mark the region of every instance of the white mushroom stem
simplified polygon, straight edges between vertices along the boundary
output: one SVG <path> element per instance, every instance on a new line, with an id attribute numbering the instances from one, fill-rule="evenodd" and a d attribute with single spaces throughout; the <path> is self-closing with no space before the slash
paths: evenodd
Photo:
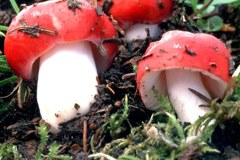
<path id="1" fill-rule="evenodd" d="M 126 30 L 125 34 L 124 38 L 125 37 L 128 42 L 130 42 L 136 40 L 144 40 L 147 36 L 146 28 L 149 28 L 150 36 L 151 37 L 158 37 L 160 34 L 160 29 L 158 25 L 158 24 L 136 24 L 132 26 Z"/>
<path id="2" fill-rule="evenodd" d="M 238 77 L 240 73 L 240 64 L 236 69 L 232 75 L 233 79 L 235 77 Z"/>
<path id="3" fill-rule="evenodd" d="M 196 95 L 189 90 L 189 88 L 190 88 L 196 91 L 209 98 L 210 98 L 210 96 L 208 92 L 203 85 L 200 73 L 188 70 L 179 70 L 175 69 L 171 70 L 167 70 L 166 73 L 167 88 L 168 92 L 169 98 L 181 122 L 188 122 L 192 123 L 196 121 L 199 117 L 200 116 L 202 116 L 209 111 L 209 109 L 204 107 L 200 107 L 200 105 L 207 104 L 207 102 L 206 102 Z"/>
<path id="4" fill-rule="evenodd" d="M 49 51 L 40 58 L 40 65 L 38 79 L 37 94 L 37 98 L 40 110 L 41 115 L 44 120 L 51 125 L 51 132 L 55 133 L 59 132 L 58 125 L 59 123 L 68 121 L 78 116 L 85 114 L 89 111 L 91 105 L 94 101 L 94 97 L 97 93 L 96 84 L 97 86 L 96 76 L 97 78 L 97 72 L 91 48 L 89 42 L 79 42 L 72 44 L 59 44 L 55 47 Z"/>

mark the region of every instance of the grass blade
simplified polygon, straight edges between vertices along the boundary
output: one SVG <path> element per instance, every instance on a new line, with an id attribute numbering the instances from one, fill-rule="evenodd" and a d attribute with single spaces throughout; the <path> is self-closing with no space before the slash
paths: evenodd
<path id="1" fill-rule="evenodd" d="M 17 13 L 17 15 L 20 11 L 20 10 L 15 0 L 10 0 L 10 2 L 12 6 L 13 10 L 14 8 L 15 13 Z"/>
<path id="2" fill-rule="evenodd" d="M 0 30 L 3 31 L 7 31 L 8 27 L 6 26 L 0 25 Z"/>
<path id="3" fill-rule="evenodd" d="M 18 77 L 14 75 L 15 76 L 10 77 L 0 81 L 0 87 L 2 87 L 10 83 L 15 82 L 18 80 Z"/>
<path id="4" fill-rule="evenodd" d="M 12 72 L 11 68 L 7 66 L 1 66 L 0 64 L 0 71 L 3 72 Z"/>

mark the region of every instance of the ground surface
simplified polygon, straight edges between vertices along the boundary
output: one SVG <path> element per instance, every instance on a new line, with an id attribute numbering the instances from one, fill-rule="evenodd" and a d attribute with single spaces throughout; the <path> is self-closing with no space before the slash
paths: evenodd
<path id="1" fill-rule="evenodd" d="M 119 50 L 119 53 L 110 69 L 99 76 L 100 83 L 99 87 L 99 95 L 96 97 L 97 101 L 92 107 L 91 112 L 87 115 L 63 125 L 63 132 L 58 135 L 51 135 L 48 141 L 48 145 L 54 141 L 60 144 L 60 153 L 72 155 L 75 159 L 82 159 L 93 151 L 90 145 L 92 141 L 97 151 L 107 150 L 105 144 L 109 143 L 116 139 L 126 138 L 130 134 L 131 128 L 139 126 L 144 122 L 148 122 L 153 112 L 145 109 L 140 97 L 136 91 L 135 75 L 128 75 L 133 72 L 132 67 L 134 63 L 133 59 L 141 56 L 146 48 L 146 41 L 134 48 L 129 44 Z M 0 106 L 9 102 L 11 105 L 7 112 L 1 113 L 0 126 L 0 143 L 14 144 L 18 146 L 18 150 L 25 158 L 34 159 L 40 140 L 37 131 L 39 126 L 40 116 L 38 109 L 34 89 L 35 85 L 27 101 L 24 103 L 22 108 L 18 108 L 16 94 L 0 99 Z M 185 150 L 179 159 L 240 159 L 240 126 L 238 120 L 228 120 L 216 128 L 215 132 L 213 133 L 211 146 L 216 147 L 221 153 L 207 154 L 199 154 L 192 146 Z M 240 52 L 239 48 L 240 38 L 240 9 L 235 9 L 225 6 L 219 6 L 218 14 L 223 18 L 225 24 L 228 24 L 236 29 L 235 31 L 220 31 L 212 33 L 226 43 L 232 54 L 236 64 L 240 64 Z M 123 122 L 123 128 L 117 128 L 115 132 L 116 136 L 111 136 L 111 132 L 103 127 L 106 122 L 111 121 L 110 115 L 114 113 L 123 114 L 123 104 L 126 94 L 128 97 L 129 111 L 128 120 Z M 174 17 L 159 25 L 163 33 L 169 30 L 175 29 L 186 30 L 193 32 L 201 31 L 194 24 L 185 24 L 177 21 L 181 16 L 181 6 L 177 5 Z M 8 1 L 0 1 L 0 25 L 10 25 L 11 20 L 15 15 Z M 10 84 L 0 88 L 0 97 L 5 96 L 10 93 L 16 84 Z M 116 150 L 111 154 L 116 157 L 122 153 L 123 148 Z M 22 0 L 17 2 L 21 4 L 25 3 L 29 4 L 36 3 L 37 0 L 26 1 Z M 0 36 L 0 51 L 4 52 L 3 44 L 5 39 Z M 0 72 L 0 79 L 4 79 L 10 75 Z M 84 132 L 87 133 L 87 142 L 83 142 L 83 138 Z M 87 128 L 87 132 L 83 129 L 84 123 Z M 127 77 L 125 80 L 121 77 Z M 93 140 L 90 139 L 95 135 Z M 106 129 L 106 133 L 102 131 Z"/>

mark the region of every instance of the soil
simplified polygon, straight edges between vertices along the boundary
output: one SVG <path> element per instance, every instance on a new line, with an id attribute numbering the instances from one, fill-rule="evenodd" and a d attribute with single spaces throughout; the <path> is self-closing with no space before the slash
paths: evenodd
<path id="1" fill-rule="evenodd" d="M 99 95 L 96 96 L 96 101 L 91 108 L 91 110 L 87 115 L 73 120 L 65 124 L 62 124 L 62 132 L 57 135 L 50 135 L 48 143 L 55 141 L 61 145 L 60 152 L 66 154 L 70 154 L 76 159 L 85 159 L 88 154 L 92 153 L 90 143 L 94 134 L 94 145 L 99 149 L 113 140 L 108 132 L 103 132 L 102 127 L 109 119 L 110 115 L 114 113 L 122 113 L 123 109 L 121 103 L 123 102 L 125 95 L 128 95 L 130 117 L 124 128 L 118 138 L 125 137 L 129 134 L 131 127 L 135 127 L 143 122 L 147 122 L 150 118 L 153 112 L 146 109 L 145 108 L 137 91 L 134 72 L 133 74 L 133 65 L 136 61 L 135 60 L 142 56 L 147 46 L 150 42 L 156 40 L 150 38 L 136 45 L 126 43 L 120 46 L 119 53 L 111 67 L 106 71 L 98 76 L 100 83 L 98 87 Z M 25 158 L 32 159 L 37 151 L 37 147 L 39 143 L 39 136 L 37 132 L 39 127 L 40 116 L 36 100 L 36 93 L 35 95 L 36 86 L 33 86 L 28 99 L 24 104 L 22 108 L 18 108 L 16 94 L 13 94 L 7 98 L 0 98 L 0 106 L 10 102 L 10 107 L 7 112 L 1 113 L 0 126 L 0 143 L 13 143 L 17 145 L 19 151 Z M 212 136 L 212 145 L 222 152 L 211 154 L 207 154 L 193 158 L 194 152 L 190 149 L 183 154 L 182 159 L 236 159 L 240 159 L 240 126 L 238 120 L 228 120 L 216 129 Z M 236 66 L 240 64 L 240 14 L 240 9 L 235 9 L 224 5 L 218 8 L 218 13 L 223 19 L 225 24 L 228 24 L 236 29 L 235 31 L 220 31 L 211 33 L 226 43 L 232 54 Z M 181 5 L 177 4 L 173 17 L 159 25 L 162 31 L 161 35 L 167 31 L 175 29 L 184 30 L 194 32 L 202 32 L 195 24 L 193 20 L 191 24 L 182 23 L 177 21 L 182 15 Z M 12 20 L 16 15 L 11 8 L 9 1 L 0 1 L 0 24 L 8 26 Z M 0 97 L 5 96 L 10 93 L 17 84 L 10 84 L 0 88 Z M 19 0 L 17 4 L 25 4 L 29 5 L 35 3 L 40 2 L 40 0 Z M 83 137 L 84 130 L 83 127 L 87 122 L 87 146 L 84 146 Z M 4 48 L 4 37 L 0 37 L 0 50 L 3 54 Z M 0 72 L 0 78 L 1 80 L 12 75 Z M 186 11 L 189 15 L 193 12 L 190 9 Z"/>

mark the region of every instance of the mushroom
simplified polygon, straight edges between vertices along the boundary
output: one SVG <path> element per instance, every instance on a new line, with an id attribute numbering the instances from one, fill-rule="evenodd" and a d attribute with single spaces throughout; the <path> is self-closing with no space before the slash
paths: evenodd
<path id="1" fill-rule="evenodd" d="M 127 41 L 131 41 L 139 39 L 144 40 L 147 36 L 145 29 L 149 27 L 149 32 L 151 37 L 156 37 L 160 35 L 160 29 L 158 25 L 159 23 L 167 18 L 172 14 L 173 0 L 143 0 L 139 1 L 133 0 L 112 0 L 112 4 L 110 8 L 108 14 L 112 15 L 113 19 L 117 21 L 119 25 L 125 32 L 125 37 Z M 100 4 L 103 2 L 101 1 L 98 3 Z"/>
<path id="2" fill-rule="evenodd" d="M 96 78 L 98 74 L 109 67 L 115 55 L 117 47 L 115 44 L 105 43 L 103 45 L 106 52 L 104 56 L 99 53 L 96 46 L 100 44 L 103 39 L 116 37 L 116 31 L 111 22 L 105 14 L 98 16 L 94 7 L 84 0 L 70 1 L 54 0 L 56 1 L 48 1 L 32 5 L 25 8 L 16 16 L 9 27 L 6 35 L 4 47 L 7 60 L 10 66 L 14 72 L 25 80 L 32 80 L 37 74 L 37 99 L 41 115 L 44 120 L 52 126 L 50 130 L 53 134 L 59 132 L 59 123 L 65 122 L 88 112 L 92 103 L 94 102 L 94 96 L 98 93 L 96 88 L 97 82 Z"/>
<path id="3" fill-rule="evenodd" d="M 171 103 L 177 114 L 180 121 L 192 123 L 209 111 L 208 107 L 202 107 L 214 98 L 222 98 L 226 87 L 231 78 L 229 72 L 229 67 L 231 56 L 224 44 L 218 39 L 211 35 L 202 33 L 198 33 L 194 34 L 186 31 L 173 30 L 165 33 L 160 41 L 152 42 L 147 49 L 144 55 L 145 58 L 140 61 L 137 68 L 137 85 L 143 101 L 147 108 L 153 110 L 157 110 L 159 102 L 156 98 L 156 92 L 161 95 L 168 96 Z"/>

